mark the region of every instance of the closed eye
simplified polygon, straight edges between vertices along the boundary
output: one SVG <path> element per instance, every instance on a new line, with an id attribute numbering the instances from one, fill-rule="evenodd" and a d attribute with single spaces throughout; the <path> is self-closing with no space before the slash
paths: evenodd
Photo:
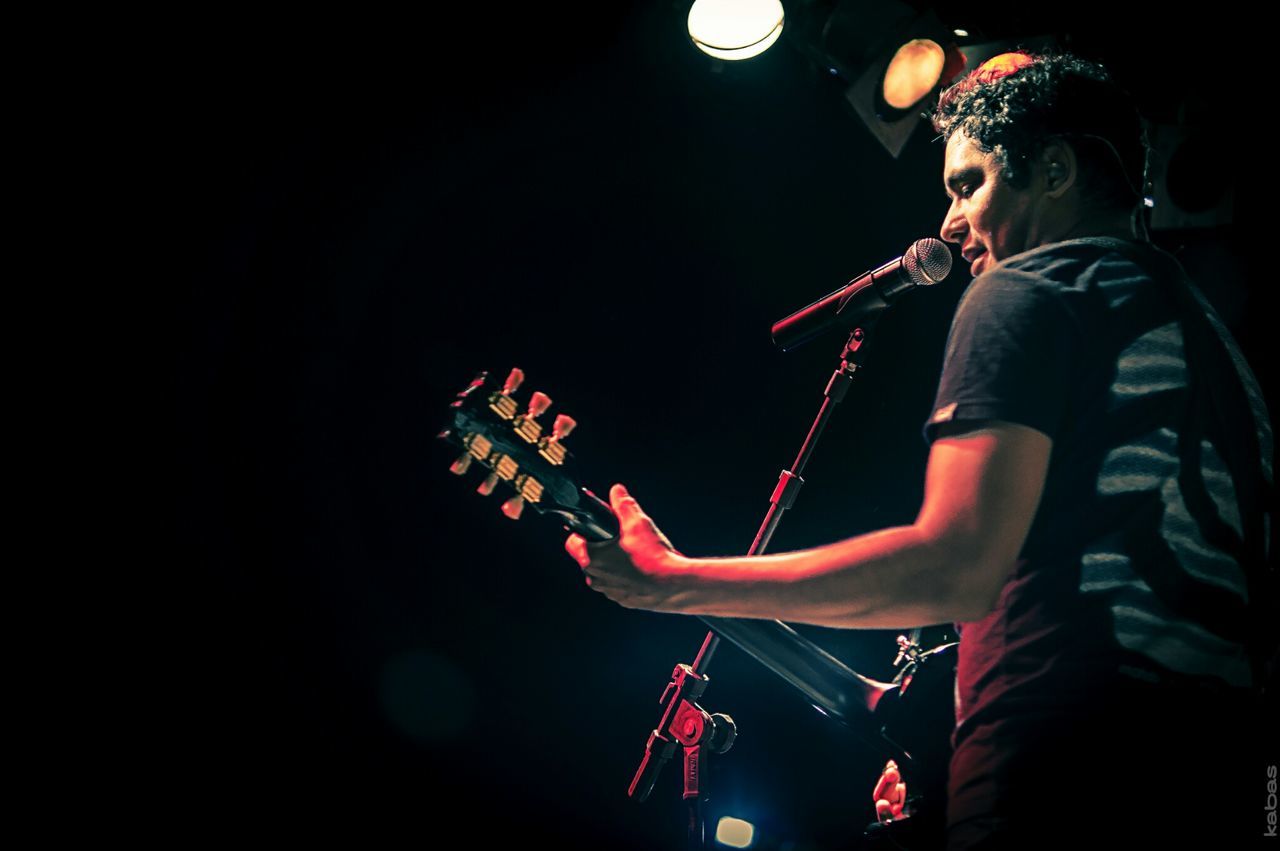
<path id="1" fill-rule="evenodd" d="M 951 198 L 954 191 L 955 197 L 966 198 L 971 197 L 973 193 L 981 182 L 982 170 L 975 168 L 967 168 L 961 170 L 946 180 L 944 184 L 947 190 L 948 198 Z"/>

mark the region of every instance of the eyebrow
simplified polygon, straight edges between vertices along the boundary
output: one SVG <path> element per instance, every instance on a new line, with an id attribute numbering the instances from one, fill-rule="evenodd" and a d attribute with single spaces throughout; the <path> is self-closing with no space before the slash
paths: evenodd
<path id="1" fill-rule="evenodd" d="M 958 190 L 961 185 L 973 179 L 982 175 L 982 168 L 971 166 L 962 169 L 946 177 L 944 184 L 944 190 L 948 198 L 951 198 L 954 190 Z"/>

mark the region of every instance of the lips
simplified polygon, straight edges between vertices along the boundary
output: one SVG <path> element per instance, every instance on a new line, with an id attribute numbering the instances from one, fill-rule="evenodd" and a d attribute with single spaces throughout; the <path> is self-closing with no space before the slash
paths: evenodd
<path id="1" fill-rule="evenodd" d="M 970 269 L 971 275 L 976 276 L 976 267 L 979 261 L 987 252 L 979 247 L 974 250 L 962 252 L 962 257 L 966 260 L 970 262 Z"/>

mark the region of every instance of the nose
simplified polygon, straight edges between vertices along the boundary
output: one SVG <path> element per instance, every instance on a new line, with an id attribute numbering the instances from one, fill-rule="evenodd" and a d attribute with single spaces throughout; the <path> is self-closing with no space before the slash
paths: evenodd
<path id="1" fill-rule="evenodd" d="M 956 200 L 953 200 L 943 220 L 940 230 L 940 235 L 943 241 L 960 244 L 967 233 L 967 224 L 959 210 Z"/>

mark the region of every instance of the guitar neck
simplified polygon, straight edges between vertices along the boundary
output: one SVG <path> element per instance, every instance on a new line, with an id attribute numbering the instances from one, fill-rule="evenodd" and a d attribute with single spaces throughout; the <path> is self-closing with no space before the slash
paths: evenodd
<path id="1" fill-rule="evenodd" d="M 857 673 L 817 645 L 780 621 L 707 617 L 699 618 L 716 634 L 729 641 L 799 691 L 818 709 L 857 731 L 866 730 L 885 695 L 897 690 L 898 686 L 869 679 Z"/>
<path id="2" fill-rule="evenodd" d="M 552 402 L 544 393 L 532 393 L 526 406 L 512 398 L 525 376 L 515 368 L 500 387 L 489 381 L 488 373 L 480 373 L 452 402 L 449 422 L 439 436 L 463 450 L 450 471 L 463 476 L 474 463 L 489 473 L 477 490 L 486 496 L 501 485 L 510 495 L 501 510 L 511 519 L 519 518 L 526 505 L 595 543 L 615 539 L 619 524 L 609 505 L 579 483 L 572 454 L 563 443 L 577 422 L 562 413 L 547 430 L 538 422 Z M 795 688 L 819 710 L 847 725 L 865 740 L 884 744 L 865 733 L 876 728 L 873 717 L 885 696 L 899 687 L 864 678 L 781 621 L 704 617 L 704 623 Z"/>

